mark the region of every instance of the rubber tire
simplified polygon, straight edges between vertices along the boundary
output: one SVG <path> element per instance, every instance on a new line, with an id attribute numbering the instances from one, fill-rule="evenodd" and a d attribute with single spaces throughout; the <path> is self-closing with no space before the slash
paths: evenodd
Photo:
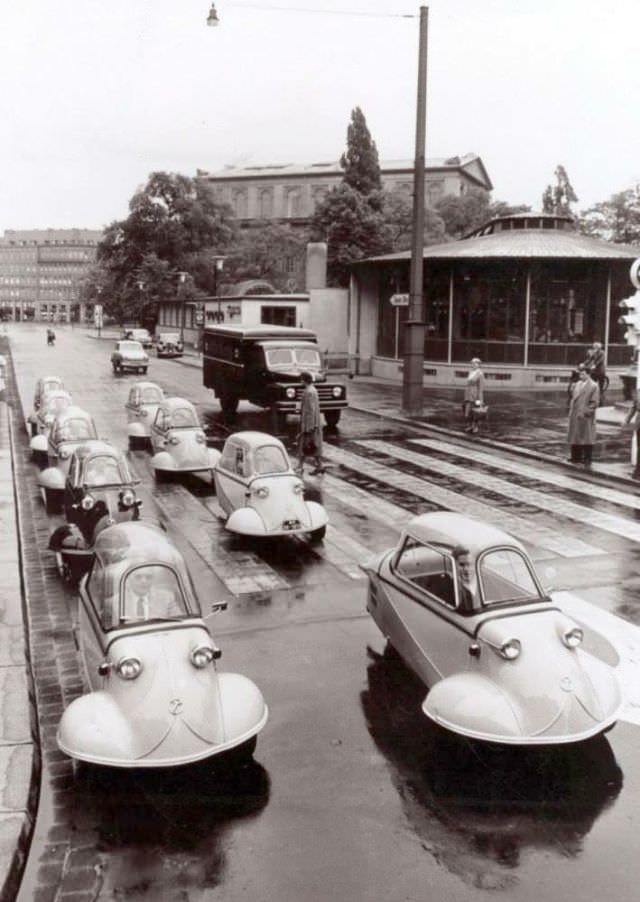
<path id="1" fill-rule="evenodd" d="M 139 446 L 139 438 L 136 436 L 128 436 L 128 449 L 131 451 L 137 450 Z"/>
<path id="2" fill-rule="evenodd" d="M 45 489 L 45 506 L 47 514 L 58 514 L 62 512 L 62 498 L 59 497 L 61 493 Z"/>
<path id="3" fill-rule="evenodd" d="M 323 412 L 327 425 L 334 430 L 337 426 L 340 419 L 341 414 L 341 410 L 331 410 Z"/>
<path id="4" fill-rule="evenodd" d="M 324 538 L 326 533 L 326 525 L 314 530 L 310 533 L 310 538 L 313 543 L 321 542 Z"/>

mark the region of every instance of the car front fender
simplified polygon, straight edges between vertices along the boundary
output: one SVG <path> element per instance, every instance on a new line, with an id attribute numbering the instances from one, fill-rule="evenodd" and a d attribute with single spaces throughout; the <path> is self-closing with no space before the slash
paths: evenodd
<path id="1" fill-rule="evenodd" d="M 259 732 L 264 726 L 268 718 L 268 708 L 261 692 L 251 680 L 243 675 L 235 673 L 218 673 L 218 683 L 222 705 L 225 734 L 225 745 L 228 747 L 241 744 Z"/>
<path id="2" fill-rule="evenodd" d="M 329 519 L 325 508 L 320 504 L 313 501 L 306 501 L 306 505 L 310 521 L 310 528 L 313 530 L 320 528 L 328 523 Z"/>
<path id="3" fill-rule="evenodd" d="M 38 475 L 38 483 L 42 488 L 53 491 L 64 491 L 65 485 L 65 476 L 58 467 L 48 467 L 40 472 Z"/>
<path id="4" fill-rule="evenodd" d="M 149 434 L 149 429 L 141 422 L 131 422 L 127 428 L 127 432 L 129 437 L 147 437 Z"/>
<path id="5" fill-rule="evenodd" d="M 528 744 L 522 729 L 522 721 L 517 707 L 505 692 L 493 681 L 480 673 L 460 673 L 443 679 L 432 688 L 422 705 L 423 714 L 444 728 L 468 737 L 488 741 L 518 744 Z"/>
<path id="6" fill-rule="evenodd" d="M 254 508 L 247 507 L 239 508 L 232 512 L 225 524 L 227 529 L 232 532 L 247 535 L 261 536 L 267 534 L 267 530 L 263 520 Z"/>
<path id="7" fill-rule="evenodd" d="M 41 453 L 46 453 L 48 448 L 48 439 L 46 435 L 42 434 L 38 434 L 31 439 L 30 443 L 30 447 L 31 451 Z"/>
<path id="8" fill-rule="evenodd" d="M 151 464 L 153 468 L 159 470 L 172 471 L 176 469 L 176 463 L 172 456 L 166 451 L 160 451 L 153 456 L 151 460 Z"/>
<path id="9" fill-rule="evenodd" d="M 209 464 L 209 468 L 213 469 L 217 466 L 220 460 L 221 456 L 221 452 L 215 449 L 209 448 L 207 449 Z"/>
<path id="10" fill-rule="evenodd" d="M 132 766 L 140 752 L 136 745 L 134 733 L 115 700 L 105 692 L 98 691 L 75 699 L 64 711 L 57 732 L 57 745 L 63 753 L 73 758 L 106 766 L 113 765 L 122 766 L 123 762 L 130 762 Z"/>

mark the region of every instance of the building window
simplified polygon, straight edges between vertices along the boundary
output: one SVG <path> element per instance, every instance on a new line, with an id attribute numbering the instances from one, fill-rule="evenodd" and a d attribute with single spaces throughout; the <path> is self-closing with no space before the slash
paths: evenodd
<path id="1" fill-rule="evenodd" d="M 261 323 L 265 324 L 296 327 L 296 306 L 261 306 Z"/>
<path id="2" fill-rule="evenodd" d="M 270 218 L 272 215 L 272 189 L 263 189 L 259 195 L 259 214 L 260 218 Z"/>
<path id="3" fill-rule="evenodd" d="M 248 214 L 247 192 L 243 190 L 235 192 L 234 199 L 234 206 L 237 218 L 246 218 Z"/>
<path id="4" fill-rule="evenodd" d="M 286 214 L 287 218 L 298 218 L 301 214 L 300 207 L 301 199 L 300 192 L 296 189 L 288 192 L 287 197 L 287 205 Z"/>

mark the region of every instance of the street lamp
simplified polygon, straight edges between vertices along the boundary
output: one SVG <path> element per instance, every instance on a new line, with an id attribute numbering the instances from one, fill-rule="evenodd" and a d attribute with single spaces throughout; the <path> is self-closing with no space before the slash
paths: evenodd
<path id="1" fill-rule="evenodd" d="M 101 338 L 101 330 L 103 322 L 103 309 L 100 303 L 100 298 L 103 290 L 102 286 L 96 286 L 95 290 L 98 302 L 94 304 L 94 323 L 97 328 L 97 337 Z"/>
<path id="2" fill-rule="evenodd" d="M 182 305 L 180 336 L 180 340 L 184 348 L 184 336 L 186 316 L 186 298 L 183 296 L 181 297 Z M 184 286 L 190 277 L 188 272 L 180 271 L 178 275 L 179 286 Z M 179 290 L 179 295 L 183 294 Z"/>
<path id="3" fill-rule="evenodd" d="M 206 22 L 207 25 L 211 27 L 216 27 L 219 23 L 217 12 L 214 5 L 216 4 L 212 3 Z"/>
<path id="4" fill-rule="evenodd" d="M 226 257 L 221 255 L 214 255 L 213 260 L 214 264 L 214 268 L 213 272 L 214 276 L 214 297 L 217 298 L 218 303 L 217 318 L 219 322 L 222 322 L 223 316 L 221 309 L 221 300 L 218 296 L 218 283 L 219 275 L 223 269 Z"/>

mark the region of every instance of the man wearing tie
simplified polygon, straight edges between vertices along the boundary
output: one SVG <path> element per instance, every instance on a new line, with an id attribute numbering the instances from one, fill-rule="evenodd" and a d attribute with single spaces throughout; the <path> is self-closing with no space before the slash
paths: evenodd
<path id="1" fill-rule="evenodd" d="M 131 621 L 145 621 L 151 619 L 163 619 L 169 617 L 184 616 L 186 612 L 176 600 L 175 593 L 168 588 L 156 585 L 155 573 L 156 567 L 138 567 L 126 578 L 124 619 Z"/>

